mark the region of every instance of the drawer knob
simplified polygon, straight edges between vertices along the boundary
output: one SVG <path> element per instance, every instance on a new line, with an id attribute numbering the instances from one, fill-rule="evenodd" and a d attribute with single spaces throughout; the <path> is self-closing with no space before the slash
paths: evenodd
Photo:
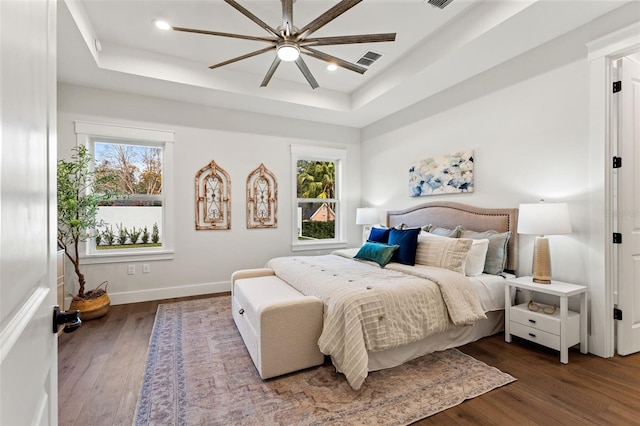
<path id="1" fill-rule="evenodd" d="M 528 333 L 530 337 L 535 338 L 536 338 L 536 335 L 532 333 Z"/>
<path id="2" fill-rule="evenodd" d="M 533 324 L 537 323 L 536 322 L 536 320 L 530 319 L 528 321 Z"/>
<path id="3" fill-rule="evenodd" d="M 244 309 L 242 308 L 240 309 L 239 310 L 239 314 L 242 315 L 244 313 Z"/>

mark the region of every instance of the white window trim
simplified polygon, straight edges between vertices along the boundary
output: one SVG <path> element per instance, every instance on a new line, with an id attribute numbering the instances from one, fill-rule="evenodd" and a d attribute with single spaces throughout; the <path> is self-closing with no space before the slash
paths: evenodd
<path id="1" fill-rule="evenodd" d="M 347 217 L 346 202 L 347 195 L 344 180 L 346 175 L 347 159 L 347 151 L 346 149 L 299 145 L 292 144 L 290 147 L 291 153 L 292 191 L 291 250 L 296 251 L 332 249 L 347 248 L 346 231 L 346 221 Z M 338 166 L 336 169 L 336 178 L 337 184 L 335 188 L 335 198 L 338 202 L 336 229 L 336 238 L 319 241 L 298 241 L 297 216 L 298 199 L 297 194 L 297 160 L 304 159 L 327 161 L 334 161 Z"/>
<path id="2" fill-rule="evenodd" d="M 173 193 L 173 180 L 174 176 L 173 153 L 175 136 L 174 132 L 163 130 L 139 128 L 135 127 L 88 122 L 75 121 L 75 129 L 77 146 L 83 145 L 90 149 L 91 140 L 97 137 L 107 138 L 111 140 L 126 140 L 130 141 L 164 143 L 163 170 L 163 192 L 165 201 L 163 211 L 163 248 L 138 249 L 127 251 L 121 250 L 111 253 L 91 253 L 88 244 L 84 244 L 80 261 L 81 264 L 96 264 L 162 260 L 173 259 L 175 254 L 174 247 L 174 222 L 175 201 Z"/>

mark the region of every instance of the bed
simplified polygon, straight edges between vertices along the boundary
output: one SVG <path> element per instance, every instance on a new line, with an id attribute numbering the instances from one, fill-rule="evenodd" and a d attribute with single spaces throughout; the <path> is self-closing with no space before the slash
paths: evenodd
<path id="1" fill-rule="evenodd" d="M 462 270 L 428 262 L 417 258 L 414 266 L 396 257 L 383 267 L 367 259 L 353 260 L 360 249 L 339 250 L 329 255 L 317 256 L 296 256 L 271 259 L 267 265 L 279 277 L 304 294 L 320 297 L 325 305 L 323 333 L 318 343 L 322 352 L 330 356 L 337 370 L 343 373 L 354 389 L 359 389 L 369 372 L 393 367 L 425 354 L 459 346 L 502 331 L 504 326 L 504 280 L 517 269 L 517 208 L 484 208 L 451 202 L 430 202 L 406 209 L 387 212 L 386 227 L 395 235 L 419 234 L 417 247 L 412 248 L 419 258 L 421 252 L 449 263 L 455 255 L 436 254 L 433 247 L 465 247 L 468 252 L 471 244 L 489 242 L 501 244 L 499 267 L 495 268 L 495 259 L 483 258 L 482 273 L 469 276 Z M 407 247 L 395 248 L 394 254 Z"/>

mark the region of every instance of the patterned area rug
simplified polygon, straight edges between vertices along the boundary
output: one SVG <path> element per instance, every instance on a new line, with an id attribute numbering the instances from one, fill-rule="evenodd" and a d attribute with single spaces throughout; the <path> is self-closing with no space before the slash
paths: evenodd
<path id="1" fill-rule="evenodd" d="M 259 376 L 231 317 L 229 296 L 159 305 L 149 349 L 147 364 L 134 421 L 136 425 L 370 425 L 405 425 L 436 413 L 514 381 L 513 377 L 454 349 L 425 356 L 398 367 L 370 373 L 360 391 L 353 391 L 342 374 L 337 374 L 330 362 L 318 367 L 264 381 Z"/>

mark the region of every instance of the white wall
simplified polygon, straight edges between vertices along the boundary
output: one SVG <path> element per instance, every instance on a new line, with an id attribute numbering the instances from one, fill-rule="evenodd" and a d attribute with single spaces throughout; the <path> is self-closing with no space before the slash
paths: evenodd
<path id="1" fill-rule="evenodd" d="M 237 269 L 262 267 L 271 257 L 291 255 L 291 198 L 290 143 L 347 148 L 347 180 L 348 240 L 354 246 L 361 241 L 361 228 L 355 225 L 355 209 L 360 206 L 360 158 L 359 131 L 355 129 L 234 111 L 63 84 L 58 85 L 58 128 L 59 156 L 68 156 L 75 141 L 73 122 L 79 120 L 175 131 L 174 157 L 175 227 L 175 259 L 151 262 L 151 273 L 142 275 L 142 264 L 134 262 L 83 266 L 89 289 L 105 280 L 109 281 L 109 291 L 113 304 L 229 290 L 230 274 Z M 194 174 L 212 160 L 228 171 L 232 183 L 231 230 L 195 230 Z M 277 176 L 279 193 L 278 229 L 246 229 L 246 178 L 261 162 Z M 69 266 L 66 278 L 67 293 L 75 291 L 77 281 Z M 136 275 L 127 275 L 127 264 L 136 264 Z M 301 254 L 316 254 L 321 252 L 312 251 Z"/>
<path id="2" fill-rule="evenodd" d="M 354 224 L 356 206 L 378 206 L 381 212 L 406 207 L 435 198 L 410 198 L 407 194 L 408 165 L 419 159 L 467 148 L 475 149 L 475 193 L 438 198 L 484 206 L 516 207 L 520 202 L 534 202 L 543 197 L 548 201 L 568 201 L 574 231 L 571 235 L 551 237 L 553 276 L 557 279 L 589 285 L 591 294 L 603 295 L 605 286 L 604 245 L 602 238 L 601 220 L 588 218 L 604 210 L 605 192 L 602 175 L 594 177 L 594 165 L 602 164 L 603 174 L 607 163 L 603 148 L 590 143 L 589 92 L 591 88 L 585 43 L 637 21 L 640 3 L 634 2 L 533 50 L 360 130 L 194 105 L 60 84 L 58 120 L 60 153 L 65 153 L 74 142 L 73 120 L 82 120 L 156 128 L 176 131 L 176 255 L 173 261 L 152 262 L 152 274 L 127 276 L 125 264 L 86 266 L 88 282 L 96 284 L 107 278 L 115 304 L 228 289 L 229 274 L 236 269 L 261 266 L 270 257 L 290 254 L 291 187 L 288 144 L 348 145 L 348 237 L 351 246 L 360 243 L 362 229 Z M 195 172 L 212 159 L 230 172 L 233 186 L 231 231 L 194 231 L 193 182 Z M 280 196 L 278 230 L 246 230 L 244 183 L 247 173 L 262 162 L 278 176 Z M 590 300 L 598 305 L 598 317 L 591 317 L 590 352 L 603 353 L 603 329 L 593 329 L 609 313 L 601 300 Z M 520 275 L 531 273 L 532 237 L 520 237 Z"/>
<path id="3" fill-rule="evenodd" d="M 594 86 L 590 76 L 585 43 L 638 21 L 640 4 L 635 3 L 617 10 L 529 52 L 369 126 L 363 129 L 362 161 L 363 205 L 379 206 L 381 210 L 402 208 L 435 199 L 453 201 L 488 207 L 517 207 L 519 203 L 534 202 L 543 197 L 546 201 L 563 201 L 569 204 L 573 234 L 550 237 L 552 260 L 552 276 L 556 279 L 590 286 L 591 305 L 589 350 L 593 353 L 609 357 L 611 331 L 600 326 L 611 313 L 603 295 L 608 287 L 604 271 L 606 240 L 592 236 L 603 236 L 606 190 L 601 184 L 609 159 L 605 157 L 604 140 L 599 144 L 590 144 L 590 92 Z M 475 192 L 470 194 L 414 198 L 407 196 L 408 166 L 416 160 L 470 148 L 475 149 Z M 531 274 L 533 237 L 524 235 L 520 237 L 519 275 Z M 599 165 L 599 171 L 594 179 L 594 165 Z"/>
<path id="4" fill-rule="evenodd" d="M 109 225 L 98 229 L 103 233 L 108 227 L 117 236 L 119 227 L 122 223 L 122 227 L 132 231 L 134 228 L 143 230 L 146 226 L 150 236 L 152 232 L 154 224 L 158 224 L 158 233 L 162 238 L 164 230 L 162 222 L 163 212 L 162 207 L 152 206 L 103 206 L 98 209 L 97 220 Z"/>
<path id="5" fill-rule="evenodd" d="M 379 206 L 381 211 L 406 207 L 433 200 L 447 200 L 488 207 L 517 207 L 519 203 L 536 202 L 542 197 L 547 201 L 567 201 L 569 205 L 574 233 L 568 236 L 550 236 L 554 278 L 579 283 L 586 282 L 586 256 L 580 255 L 589 238 L 583 231 L 588 227 L 587 218 L 580 213 L 587 208 L 588 176 L 588 113 L 587 70 L 586 60 L 581 60 L 450 108 L 379 136 L 367 136 L 362 146 L 363 196 L 364 204 Z M 473 193 L 432 197 L 408 197 L 408 166 L 420 159 L 467 149 L 475 149 L 475 189 Z M 521 240 L 520 274 L 527 274 L 531 272 L 532 238 L 522 235 Z"/>

